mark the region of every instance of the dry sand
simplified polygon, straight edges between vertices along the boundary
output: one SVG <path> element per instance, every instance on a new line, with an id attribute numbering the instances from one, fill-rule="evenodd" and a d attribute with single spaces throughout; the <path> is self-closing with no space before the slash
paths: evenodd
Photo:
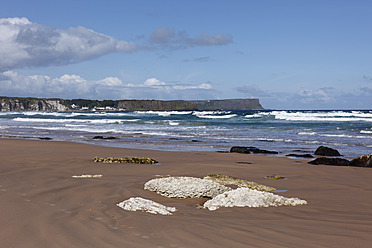
<path id="1" fill-rule="evenodd" d="M 113 148 L 62 142 L 0 139 L 0 247 L 7 247 L 270 247 L 372 247 L 372 169 L 309 165 L 303 160 L 277 157 L 209 152 L 170 152 Z M 308 205 L 293 207 L 247 208 L 224 208 L 214 211 L 197 209 L 196 204 L 204 203 L 205 199 L 169 199 L 152 192 L 143 190 L 144 183 L 158 175 L 187 176 L 201 177 L 211 173 L 219 173 L 246 179 L 288 191 L 278 194 L 289 197 L 297 197 L 308 201 Z M 115 205 L 121 201 L 137 196 L 152 200 L 167 206 L 176 207 L 178 211 L 171 216 L 155 215 L 143 212 L 135 212 L 125 211 Z M 119 157 L 129 156 L 150 157 L 161 162 L 156 165 L 113 164 L 93 163 L 92 158 L 96 156 L 104 157 L 108 156 Z M 102 178 L 76 179 L 71 176 L 84 174 L 103 175 Z M 273 180 L 264 177 L 273 174 L 285 176 L 289 180 Z"/>

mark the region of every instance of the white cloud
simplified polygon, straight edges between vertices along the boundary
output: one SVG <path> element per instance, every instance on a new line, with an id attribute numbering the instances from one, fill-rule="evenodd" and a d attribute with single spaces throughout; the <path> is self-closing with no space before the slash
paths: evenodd
<path id="1" fill-rule="evenodd" d="M 122 86 L 124 85 L 119 79 L 110 77 L 99 81 L 89 81 L 77 75 L 73 75 L 65 74 L 58 78 L 50 78 L 49 76 L 37 75 L 24 76 L 12 71 L 7 71 L 2 74 L 1 80 L 0 78 L 1 95 L 18 96 L 52 97 L 71 98 L 99 98 L 104 97 L 104 95 L 108 90 Z"/>
<path id="2" fill-rule="evenodd" d="M 164 86 L 167 84 L 155 78 L 150 78 L 146 80 L 143 85 L 146 86 Z"/>
<path id="3" fill-rule="evenodd" d="M 50 27 L 30 22 L 27 18 L 4 18 L 0 20 L 0 72 L 17 68 L 40 66 L 59 65 L 63 65 L 87 60 L 110 53 L 121 52 L 131 52 L 139 49 L 136 45 L 130 42 L 117 40 L 113 38 L 83 27 L 74 27 L 64 30 L 54 29 Z"/>
<path id="4" fill-rule="evenodd" d="M 149 78 L 142 84 L 131 84 L 131 83 L 126 85 L 127 87 L 136 88 L 144 88 L 142 87 L 167 90 L 188 90 L 197 89 L 206 90 L 211 89 L 213 88 L 211 84 L 209 83 L 203 83 L 198 85 L 180 84 L 166 83 L 159 80 L 155 78 Z"/>

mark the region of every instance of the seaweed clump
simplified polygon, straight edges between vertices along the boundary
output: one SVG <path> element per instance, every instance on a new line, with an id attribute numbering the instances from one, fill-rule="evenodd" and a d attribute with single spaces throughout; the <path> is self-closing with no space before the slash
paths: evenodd
<path id="1" fill-rule="evenodd" d="M 274 188 L 269 186 L 263 185 L 250 181 L 233 177 L 225 175 L 215 174 L 210 174 L 204 177 L 204 179 L 210 180 L 225 185 L 235 185 L 239 187 L 248 188 L 260 191 L 265 191 L 269 192 L 277 190 Z"/>
<path id="2" fill-rule="evenodd" d="M 130 157 L 117 158 L 109 157 L 104 157 L 106 158 L 100 157 L 94 157 L 93 160 L 94 162 L 111 163 L 126 163 L 145 164 L 155 164 L 159 162 L 151 158 Z"/>
<path id="3" fill-rule="evenodd" d="M 282 180 L 286 179 L 286 177 L 277 175 L 273 175 L 269 176 L 264 177 L 270 179 Z"/>

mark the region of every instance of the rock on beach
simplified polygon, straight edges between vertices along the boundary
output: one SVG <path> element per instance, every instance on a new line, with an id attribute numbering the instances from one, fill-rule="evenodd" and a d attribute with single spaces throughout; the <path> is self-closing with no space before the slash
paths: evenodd
<path id="1" fill-rule="evenodd" d="M 139 197 L 133 197 L 129 199 L 124 201 L 117 204 L 117 206 L 125 210 L 132 211 L 142 211 L 154 214 L 168 215 L 172 215 L 172 212 L 176 212 L 176 208 L 172 207 L 167 207 L 151 200 L 146 199 Z"/>
<path id="2" fill-rule="evenodd" d="M 211 211 L 216 210 L 221 207 L 252 207 L 289 206 L 306 205 L 307 201 L 296 198 L 289 198 L 273 194 L 274 193 L 259 191 L 255 190 L 246 188 L 238 188 L 233 190 L 223 193 L 204 203 L 204 208 L 211 210 Z"/>
<path id="3" fill-rule="evenodd" d="M 144 189 L 146 190 L 153 191 L 163 196 L 174 198 L 196 198 L 207 197 L 212 198 L 222 193 L 232 189 L 214 181 L 191 177 L 167 177 L 165 178 L 159 178 L 153 179 L 144 184 Z"/>

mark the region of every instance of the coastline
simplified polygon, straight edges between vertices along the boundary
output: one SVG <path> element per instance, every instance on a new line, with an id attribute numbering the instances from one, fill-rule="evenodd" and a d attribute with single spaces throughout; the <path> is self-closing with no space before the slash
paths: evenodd
<path id="1" fill-rule="evenodd" d="M 58 141 L 2 139 L 0 141 L 1 164 L 0 169 L 0 189 L 2 210 L 0 216 L 0 242 L 7 247 L 116 247 L 124 245 L 128 247 L 369 247 L 371 242 L 372 222 L 370 207 L 372 203 L 372 189 L 369 182 L 372 172 L 369 168 L 323 166 L 309 165 L 306 160 L 260 155 L 252 155 L 233 153 L 221 153 L 210 151 L 162 151 L 139 149 L 118 148 Z M 202 177 L 211 173 L 217 173 L 245 179 L 287 191 L 278 194 L 289 197 L 296 197 L 307 200 L 309 205 L 292 207 L 246 208 L 222 208 L 216 211 L 201 210 L 195 207 L 206 199 L 170 199 L 142 189 L 145 182 L 159 175 L 186 176 Z M 178 211 L 172 216 L 154 215 L 142 212 L 131 212 L 120 209 L 116 204 L 131 197 L 137 196 L 153 200 L 167 206 L 177 207 Z M 115 157 L 132 156 L 154 158 L 161 163 L 154 165 L 116 164 L 103 164 L 91 162 L 94 156 L 105 157 L 110 156 Z M 97 179 L 76 179 L 71 176 L 83 174 L 100 174 L 104 177 Z M 288 180 L 276 180 L 264 178 L 271 175 L 285 176 Z"/>

